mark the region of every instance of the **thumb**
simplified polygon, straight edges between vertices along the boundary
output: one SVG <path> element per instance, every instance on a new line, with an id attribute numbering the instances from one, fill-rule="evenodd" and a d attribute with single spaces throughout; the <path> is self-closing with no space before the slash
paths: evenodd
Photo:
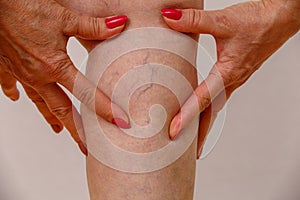
<path id="1" fill-rule="evenodd" d="M 180 32 L 194 33 L 198 33 L 210 34 L 214 35 L 216 33 L 220 31 L 218 25 L 218 16 L 220 16 L 220 11 L 208 11 L 192 9 L 177 10 L 171 9 L 163 9 L 161 12 L 165 21 L 171 28 Z"/>
<path id="2" fill-rule="evenodd" d="M 97 18 L 86 16 L 79 15 L 66 9 L 64 13 L 65 17 L 63 17 L 64 21 L 62 22 L 63 26 L 63 33 L 68 36 L 74 36 L 78 37 L 82 39 L 91 40 L 103 40 L 111 37 L 120 33 L 124 29 L 127 18 L 126 16 L 116 16 L 105 18 Z"/>

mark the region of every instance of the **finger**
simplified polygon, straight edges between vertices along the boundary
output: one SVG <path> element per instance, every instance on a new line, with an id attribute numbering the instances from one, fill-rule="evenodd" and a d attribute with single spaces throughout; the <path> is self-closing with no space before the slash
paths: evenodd
<path id="1" fill-rule="evenodd" d="M 9 73 L 5 72 L 0 69 L 0 84 L 5 95 L 13 101 L 17 101 L 19 98 L 20 94 L 18 88 L 17 90 L 16 82 L 17 82 L 15 78 Z"/>
<path id="2" fill-rule="evenodd" d="M 126 16 L 117 16 L 106 18 L 107 19 L 101 18 L 97 18 L 85 16 L 82 16 L 68 10 L 64 10 L 63 24 L 64 26 L 63 33 L 69 36 L 75 36 L 83 39 L 90 40 L 103 40 L 111 37 L 120 33 L 124 29 L 127 18 Z"/>
<path id="3" fill-rule="evenodd" d="M 227 101 L 230 97 L 235 88 L 230 86 L 226 88 L 226 91 L 222 91 L 212 102 L 209 107 L 208 107 L 202 112 L 201 112 L 199 120 L 198 136 L 197 151 L 197 159 L 199 159 L 201 155 L 204 143 L 217 117 L 219 112 L 223 109 Z"/>
<path id="4" fill-rule="evenodd" d="M 48 123 L 56 133 L 60 133 L 63 129 L 63 125 L 50 111 L 46 103 L 42 97 L 33 89 L 30 87 L 23 84 L 23 87 L 27 95 L 32 101 L 35 104 L 39 111 L 43 116 Z"/>
<path id="5" fill-rule="evenodd" d="M 170 138 L 173 140 L 179 135 L 182 129 L 186 127 L 189 123 L 191 121 L 210 105 L 212 101 L 220 92 L 225 91 L 225 88 L 222 77 L 218 71 L 216 67 L 213 67 L 207 78 L 198 86 L 192 96 L 185 102 L 180 111 L 173 119 L 170 125 Z"/>
<path id="6" fill-rule="evenodd" d="M 211 128 L 212 125 L 215 119 L 212 115 L 212 109 L 210 105 L 209 107 L 204 110 L 200 115 L 199 122 L 198 134 L 197 149 L 197 159 L 199 159 L 206 137 Z"/>
<path id="7" fill-rule="evenodd" d="M 80 72 L 76 69 L 68 58 L 66 62 L 62 62 L 63 65 L 56 68 L 62 69 L 56 77 L 57 77 L 55 81 L 61 84 L 75 96 L 80 101 L 94 111 L 100 116 L 104 119 L 117 125 L 122 128 L 130 128 L 128 118 L 124 111 L 118 106 L 110 101 L 111 100 L 92 83 Z"/>
<path id="8" fill-rule="evenodd" d="M 192 9 L 177 10 L 171 9 L 163 9 L 161 12 L 165 21 L 169 27 L 170 27 L 175 30 L 182 32 L 192 33 L 196 33 L 213 34 L 211 35 L 219 34 L 224 31 L 222 27 L 222 26 L 219 25 L 221 20 L 226 20 L 225 16 L 222 16 L 222 11 L 208 11 Z"/>
<path id="9" fill-rule="evenodd" d="M 225 92 L 226 91 L 222 91 L 212 102 L 209 107 L 208 107 L 202 112 L 201 112 L 199 120 L 198 136 L 197 153 L 197 158 L 199 159 L 205 141 L 207 136 L 211 129 L 213 124 L 219 113 L 225 105 L 228 98 L 229 98 L 229 94 L 228 97 Z"/>
<path id="10" fill-rule="evenodd" d="M 70 100 L 63 90 L 56 84 L 54 83 L 52 84 L 48 84 L 42 87 L 37 89 L 37 91 L 45 101 L 48 107 L 52 114 L 56 116 L 64 125 L 66 128 L 70 133 L 72 137 L 77 143 L 84 154 L 86 154 L 87 151 L 84 145 L 85 143 L 85 138 L 83 126 L 82 122 L 81 117 L 76 109 L 72 104 Z"/>

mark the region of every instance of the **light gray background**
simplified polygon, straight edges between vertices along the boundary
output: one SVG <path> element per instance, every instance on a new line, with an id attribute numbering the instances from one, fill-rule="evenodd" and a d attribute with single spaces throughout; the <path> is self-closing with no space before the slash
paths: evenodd
<path id="1" fill-rule="evenodd" d="M 267 61 L 261 69 L 240 89 L 234 94 L 228 104 L 226 121 L 220 140 L 212 153 L 205 159 L 198 162 L 196 191 L 198 199 L 207 200 L 233 200 L 237 199 L 250 200 L 300 200 L 300 89 L 300 66 L 299 62 L 300 44 L 300 34 L 298 33 Z M 0 91 L 0 200 L 50 200 L 57 199 L 88 200 L 88 193 L 85 170 L 85 160 L 66 131 L 63 131 L 59 136 L 54 134 L 22 90 L 20 100 L 16 103 L 10 102 Z M 85 56 L 85 52 L 73 38 L 68 45 L 69 53 L 78 67 Z M 219 0 L 219 1 L 206 1 L 206 9 L 221 8 L 240 1 Z M 202 45 L 215 57 L 213 41 L 211 37 L 205 36 L 201 40 Z"/>

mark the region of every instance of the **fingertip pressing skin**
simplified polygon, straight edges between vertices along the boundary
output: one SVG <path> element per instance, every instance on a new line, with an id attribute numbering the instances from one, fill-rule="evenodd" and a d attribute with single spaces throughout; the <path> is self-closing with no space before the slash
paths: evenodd
<path id="1" fill-rule="evenodd" d="M 165 9 L 164 8 L 161 12 L 165 21 L 169 27 L 177 31 L 182 32 L 192 32 L 194 33 L 193 29 L 191 29 L 190 21 L 191 19 L 189 13 L 192 9 L 184 10 L 167 9 L 169 8 Z M 191 16 L 195 16 L 195 13 L 194 15 Z"/>
<path id="2" fill-rule="evenodd" d="M 105 29 L 101 31 L 104 32 L 99 34 L 102 35 L 100 39 L 102 40 L 112 38 L 110 37 L 114 37 L 120 34 L 124 29 L 126 25 L 127 19 L 128 19 L 127 16 L 123 15 L 119 15 L 121 16 L 114 16 L 105 18 L 104 23 L 105 21 L 106 28 L 103 28 Z"/>
<path id="3" fill-rule="evenodd" d="M 113 17 L 109 17 L 105 19 L 105 23 L 107 27 L 107 28 L 111 29 L 115 28 L 119 26 L 123 26 L 126 22 L 127 20 L 127 16 L 115 16 Z"/>
<path id="4" fill-rule="evenodd" d="M 74 13 L 72 13 L 70 18 L 73 19 L 68 22 L 63 22 L 66 24 L 63 32 L 67 35 L 70 36 L 75 36 L 82 39 L 89 40 L 102 40 L 107 39 L 119 34 L 124 28 L 127 20 L 127 16 L 123 15 L 104 18 L 96 18 L 85 16 L 80 16 Z"/>
<path id="5" fill-rule="evenodd" d="M 107 121 L 112 123 L 120 127 L 121 128 L 130 128 L 129 121 L 129 119 L 126 113 L 119 106 L 114 103 L 112 103 L 110 99 L 100 90 L 97 88 L 96 87 L 95 106 L 94 108 L 97 114 Z M 92 106 L 94 105 L 90 105 L 90 107 Z M 83 103 L 85 103 L 84 100 Z M 118 119 L 117 121 L 115 120 Z"/>
<path id="6" fill-rule="evenodd" d="M 182 17 L 182 11 L 180 10 L 178 10 L 166 8 L 161 10 L 161 14 L 165 17 L 167 18 L 165 19 L 180 20 Z"/>
<path id="7" fill-rule="evenodd" d="M 182 20 L 183 16 L 182 10 L 178 10 L 166 8 L 164 9 L 162 9 L 161 12 L 162 15 L 164 20 L 169 27 L 173 29 L 178 31 L 185 32 L 184 29 L 184 27 L 182 27 Z"/>
<path id="8" fill-rule="evenodd" d="M 216 24 L 216 18 L 215 16 L 219 13 L 216 11 L 206 11 L 195 9 L 185 9 L 181 10 L 169 9 L 163 9 L 161 12 L 165 21 L 169 27 L 177 31 L 181 32 L 190 33 L 194 33 L 198 34 L 200 33 L 209 34 L 216 33 L 216 29 L 220 28 L 219 27 L 217 22 Z"/>
<path id="9" fill-rule="evenodd" d="M 218 61 L 204 82 L 202 82 L 195 92 L 198 97 L 199 113 L 206 109 L 211 103 L 222 91 L 226 91 L 225 103 L 233 91 L 240 86 L 261 66 L 263 62 L 279 48 L 289 38 L 299 31 L 299 17 L 289 17 L 299 13 L 300 5 L 299 1 L 292 1 L 284 2 L 284 10 L 279 4 L 273 7 L 267 6 L 259 1 L 254 4 L 250 2 L 238 4 L 221 10 L 207 11 L 189 9 L 178 11 L 180 10 L 163 9 L 162 14 L 165 21 L 172 29 L 182 32 L 201 33 L 205 33 L 213 35 L 215 39 L 218 53 Z M 198 149 L 197 154 L 199 159 L 201 153 L 203 144 L 212 124 L 214 120 L 215 116 L 211 116 L 211 113 L 204 112 L 201 116 L 199 128 Z M 176 135 L 181 133 L 177 128 L 178 124 L 177 115 L 173 120 L 170 129 L 170 138 L 175 139 Z M 198 109 L 182 108 L 181 110 L 182 120 L 181 125 L 183 129 L 186 122 L 192 115 L 188 116 L 187 111 L 191 112 Z M 291 2 L 297 2 L 298 10 L 294 8 L 287 9 L 287 4 Z M 283 2 L 279 0 L 277 1 L 268 1 L 272 3 L 282 4 Z M 250 63 L 249 66 L 242 66 L 241 63 Z M 287 31 L 281 32 L 283 25 Z M 247 51 L 240 51 L 247 47 Z M 273 22 L 270 27 L 269 21 Z M 280 12 L 279 16 L 276 10 Z M 229 86 L 234 87 L 231 90 Z M 251 20 L 248 19 L 251 15 Z M 263 12 L 256 12 L 259 10 Z M 259 45 L 253 45 L 254 43 Z"/>
<path id="10" fill-rule="evenodd" d="M 116 125 L 120 127 L 121 128 L 127 128 L 125 129 L 131 128 L 130 123 L 130 121 L 126 113 L 117 105 L 113 103 L 112 102 L 111 109 L 112 107 L 112 112 L 111 116 L 112 116 L 111 122 Z"/>
<path id="11" fill-rule="evenodd" d="M 128 123 L 123 120 L 119 118 L 114 118 L 113 120 L 112 118 L 112 123 L 116 125 L 121 128 L 128 129 L 132 127 L 128 124 Z"/>
<path id="12" fill-rule="evenodd" d="M 70 67 L 65 72 L 61 72 L 65 75 L 57 76 L 59 77 L 56 81 L 64 86 L 68 91 L 72 92 L 75 97 L 88 107 L 97 113 L 101 117 L 110 123 L 115 118 L 121 119 L 129 125 L 129 120 L 126 114 L 120 107 L 113 103 L 111 101 L 108 97 L 79 71 L 77 69 L 68 58 L 69 65 Z"/>

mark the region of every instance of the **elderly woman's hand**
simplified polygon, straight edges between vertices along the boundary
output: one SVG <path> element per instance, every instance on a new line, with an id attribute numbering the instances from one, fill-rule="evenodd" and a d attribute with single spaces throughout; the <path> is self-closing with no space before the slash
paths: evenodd
<path id="1" fill-rule="evenodd" d="M 4 1 L 0 1 L 0 83 L 5 94 L 13 100 L 19 99 L 19 93 L 16 87 L 16 81 L 19 81 L 23 86 L 27 94 L 32 100 L 48 122 L 56 132 L 60 132 L 64 125 L 78 144 L 82 151 L 86 153 L 85 145 L 83 144 L 84 136 L 81 118 L 68 97 L 62 89 L 59 83 L 72 93 L 78 99 L 96 112 L 100 116 L 108 121 L 122 126 L 122 120 L 127 121 L 128 119 L 125 113 L 117 106 L 111 102 L 107 96 L 100 91 L 75 68 L 67 54 L 66 49 L 68 38 L 72 36 L 88 40 L 102 40 L 113 36 L 119 33 L 123 30 L 126 20 L 126 16 L 119 16 L 105 19 L 99 18 L 93 18 L 86 16 L 81 16 L 66 9 L 53 0 L 8 0 Z M 75 85 L 75 80 L 79 82 L 74 90 Z M 113 116 L 112 109 L 113 109 L 116 116 Z M 92 105 L 94 101 L 96 105 Z"/>
<path id="2" fill-rule="evenodd" d="M 203 143 L 208 132 L 218 112 L 223 106 L 234 90 L 239 87 L 248 80 L 251 75 L 262 65 L 264 61 L 286 42 L 289 38 L 299 31 L 300 23 L 300 0 L 263 0 L 261 1 L 247 2 L 235 5 L 222 10 L 209 11 L 191 10 L 193 9 L 181 10 L 176 10 L 166 9 L 162 10 L 165 22 L 173 29 L 182 32 L 202 33 L 213 35 L 216 41 L 218 59 L 207 78 L 199 86 L 195 91 L 194 95 L 184 104 L 180 112 L 174 117 L 170 126 L 170 136 L 173 140 L 189 122 L 192 118 L 201 113 L 199 126 L 198 145 L 198 158 L 200 155 Z M 192 105 L 193 98 L 198 98 L 198 105 Z"/>

